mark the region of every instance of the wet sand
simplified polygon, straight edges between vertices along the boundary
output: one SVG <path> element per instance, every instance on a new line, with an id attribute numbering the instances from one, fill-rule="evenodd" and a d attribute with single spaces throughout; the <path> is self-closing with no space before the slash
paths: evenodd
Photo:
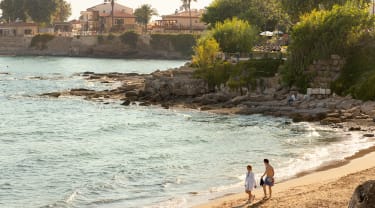
<path id="1" fill-rule="evenodd" d="M 255 190 L 256 198 L 253 204 L 246 204 L 247 195 L 243 193 L 234 194 L 213 200 L 207 203 L 196 206 L 196 208 L 221 208 L 264 207 L 268 208 L 281 207 L 347 207 L 352 194 L 358 185 L 368 180 L 375 179 L 375 146 L 371 148 L 361 151 L 351 157 L 346 158 L 345 160 L 323 166 L 312 172 L 301 173 L 294 178 L 286 181 L 275 184 L 273 188 L 273 195 L 271 199 L 263 200 L 263 191 L 260 187 Z"/>

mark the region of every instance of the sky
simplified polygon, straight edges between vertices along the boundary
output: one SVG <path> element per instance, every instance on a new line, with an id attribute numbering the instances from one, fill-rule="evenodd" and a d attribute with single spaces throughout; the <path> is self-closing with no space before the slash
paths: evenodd
<path id="1" fill-rule="evenodd" d="M 175 10 L 180 8 L 181 2 L 181 0 L 117 0 L 117 3 L 130 7 L 134 9 L 138 7 L 143 4 L 151 4 L 153 8 L 157 10 L 159 15 L 171 14 L 175 12 Z M 104 2 L 104 0 L 66 0 L 71 3 L 72 7 L 72 15 L 69 19 L 78 19 L 80 15 L 80 11 L 84 11 L 88 8 Z M 209 5 L 213 0 L 198 0 L 198 2 L 192 2 L 192 6 L 190 6 L 194 9 L 200 9 L 205 7 Z"/>

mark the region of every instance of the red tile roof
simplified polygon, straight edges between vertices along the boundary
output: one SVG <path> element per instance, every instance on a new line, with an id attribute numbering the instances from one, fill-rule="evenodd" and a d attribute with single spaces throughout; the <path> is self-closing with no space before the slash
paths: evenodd
<path id="1" fill-rule="evenodd" d="M 114 15 L 114 17 L 130 18 L 135 18 L 135 17 L 134 15 L 122 12 L 115 12 Z M 110 17 L 111 15 L 111 13 L 107 13 L 105 14 L 101 14 L 98 16 L 103 17 Z"/>

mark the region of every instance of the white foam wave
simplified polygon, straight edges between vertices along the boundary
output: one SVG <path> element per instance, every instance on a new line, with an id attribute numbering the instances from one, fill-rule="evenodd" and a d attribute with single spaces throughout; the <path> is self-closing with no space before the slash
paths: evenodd
<path id="1" fill-rule="evenodd" d="M 187 207 L 187 202 L 186 198 L 182 197 L 175 197 L 168 200 L 158 203 L 154 205 L 144 206 L 144 208 L 182 208 Z"/>
<path id="2" fill-rule="evenodd" d="M 79 193 L 78 191 L 74 191 L 68 196 L 67 196 L 65 200 L 64 201 L 64 202 L 69 204 L 74 201 L 74 200 L 77 196 Z"/>
<path id="3" fill-rule="evenodd" d="M 331 162 L 340 161 L 344 160 L 345 158 L 353 155 L 359 151 L 370 147 L 375 145 L 375 141 L 369 141 L 368 139 L 357 133 L 353 133 L 349 136 L 347 136 L 345 140 L 335 143 L 323 146 L 317 146 L 314 148 L 306 148 L 300 153 L 300 157 L 292 158 L 288 161 L 286 161 L 278 171 L 278 179 L 281 180 L 287 179 L 301 172 L 313 170 L 323 165 Z"/>

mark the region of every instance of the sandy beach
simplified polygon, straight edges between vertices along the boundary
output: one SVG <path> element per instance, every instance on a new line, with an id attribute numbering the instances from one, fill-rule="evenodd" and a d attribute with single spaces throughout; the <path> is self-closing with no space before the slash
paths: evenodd
<path id="1" fill-rule="evenodd" d="M 352 194 L 355 188 L 360 184 L 366 181 L 375 179 L 375 146 L 366 150 L 359 152 L 355 155 L 341 162 L 330 164 L 319 169 L 314 172 L 301 174 L 299 177 L 276 184 L 273 189 L 273 195 L 271 199 L 263 200 L 263 191 L 260 187 L 255 190 L 256 198 L 253 204 L 246 204 L 246 193 L 240 193 L 227 196 L 213 200 L 205 204 L 196 206 L 195 208 L 224 208 L 265 207 L 269 208 L 280 207 L 328 207 L 347 207 Z"/>

